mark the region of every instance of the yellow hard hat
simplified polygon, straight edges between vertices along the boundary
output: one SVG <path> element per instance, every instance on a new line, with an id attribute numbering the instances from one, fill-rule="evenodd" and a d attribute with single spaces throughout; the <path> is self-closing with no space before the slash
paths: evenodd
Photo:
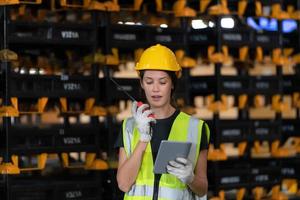
<path id="1" fill-rule="evenodd" d="M 162 45 L 158 44 L 157 44 L 146 49 L 142 54 L 139 61 L 136 65 L 135 68 L 138 72 L 141 70 L 157 70 L 174 71 L 178 79 L 181 75 L 181 68 L 177 61 L 175 54 L 168 48 Z"/>

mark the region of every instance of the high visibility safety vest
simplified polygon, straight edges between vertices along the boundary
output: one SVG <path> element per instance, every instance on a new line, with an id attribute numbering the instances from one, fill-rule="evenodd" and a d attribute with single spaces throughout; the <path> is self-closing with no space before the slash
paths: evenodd
<path id="1" fill-rule="evenodd" d="M 199 153 L 203 121 L 188 115 L 182 112 L 180 112 L 174 121 L 169 134 L 168 141 L 174 141 L 191 142 L 192 144 L 188 159 L 193 162 L 193 167 L 195 167 Z M 131 187 L 130 191 L 125 194 L 124 200 L 152 200 L 154 189 L 154 175 L 153 170 L 154 166 L 151 148 L 151 144 L 149 142 L 144 153 L 140 169 L 135 184 Z M 158 200 L 185 200 L 204 199 L 193 194 L 186 184 L 182 183 L 178 178 L 170 174 L 162 174 L 159 184 L 158 196 Z M 124 148 L 128 158 L 133 152 L 139 140 L 139 133 L 135 125 L 134 118 L 129 118 L 124 120 L 122 128 L 123 132 L 123 136 Z M 209 141 L 209 130 L 207 137 Z"/>

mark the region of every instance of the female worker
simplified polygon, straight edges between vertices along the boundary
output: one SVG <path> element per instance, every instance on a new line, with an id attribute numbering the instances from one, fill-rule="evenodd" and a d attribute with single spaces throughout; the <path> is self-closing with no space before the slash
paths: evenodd
<path id="1" fill-rule="evenodd" d="M 166 47 L 158 44 L 145 50 L 135 68 L 139 72 L 141 86 L 145 94 L 148 103 L 137 107 L 137 102 L 133 102 L 132 109 L 132 117 L 124 120 L 120 134 L 116 144 L 119 149 L 119 159 L 117 175 L 117 180 L 119 188 L 125 193 L 124 199 L 135 200 L 179 200 L 198 199 L 202 197 L 206 199 L 206 195 L 208 186 L 207 175 L 207 153 L 209 138 L 209 129 L 206 123 L 177 110 L 171 103 L 172 95 L 176 85 L 177 78 L 179 78 L 181 73 L 181 69 L 173 52 Z M 192 147 L 188 158 L 177 158 L 173 161 L 170 161 L 167 167 L 167 174 L 154 174 L 153 169 L 155 159 L 161 140 L 167 140 L 188 142 L 192 142 Z"/>

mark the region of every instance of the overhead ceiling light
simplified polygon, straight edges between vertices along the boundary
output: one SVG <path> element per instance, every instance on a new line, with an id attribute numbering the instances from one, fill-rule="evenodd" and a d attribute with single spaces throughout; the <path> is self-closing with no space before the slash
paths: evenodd
<path id="1" fill-rule="evenodd" d="M 37 74 L 38 70 L 37 72 L 37 69 L 33 68 L 30 68 L 29 73 L 30 74 Z"/>
<path id="2" fill-rule="evenodd" d="M 207 24 L 206 25 L 202 19 L 195 19 L 197 20 L 192 20 L 191 24 L 193 29 L 204 29 L 208 27 Z"/>
<path id="3" fill-rule="evenodd" d="M 215 26 L 215 23 L 211 21 L 209 21 L 208 25 L 211 29 L 212 28 Z"/>
<path id="4" fill-rule="evenodd" d="M 123 24 L 123 22 L 121 21 L 116 22 L 119 24 Z"/>
<path id="5" fill-rule="evenodd" d="M 225 17 L 221 19 L 221 27 L 224 28 L 230 29 L 234 28 L 235 24 L 234 19 L 230 17 Z"/>
<path id="6" fill-rule="evenodd" d="M 125 25 L 135 25 L 135 22 L 132 22 L 128 21 L 130 22 L 125 22 Z"/>
<path id="7" fill-rule="evenodd" d="M 25 74 L 26 72 L 24 68 L 21 68 L 20 73 L 21 74 Z"/>
<path id="8" fill-rule="evenodd" d="M 166 24 L 162 24 L 161 23 L 160 28 L 168 28 L 168 25 Z"/>

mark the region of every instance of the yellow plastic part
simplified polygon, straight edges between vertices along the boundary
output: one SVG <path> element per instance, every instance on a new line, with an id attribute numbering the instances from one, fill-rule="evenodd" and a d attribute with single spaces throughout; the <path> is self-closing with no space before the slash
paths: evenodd
<path id="1" fill-rule="evenodd" d="M 243 16 L 245 12 L 247 5 L 248 1 L 247 3 L 247 0 L 240 0 L 238 3 L 238 14 L 239 16 Z"/>
<path id="2" fill-rule="evenodd" d="M 19 0 L 0 0 L 0 6 L 8 5 L 19 4 Z"/>
<path id="3" fill-rule="evenodd" d="M 239 58 L 241 61 L 245 61 L 247 57 L 249 48 L 250 47 L 244 46 L 240 48 L 239 51 Z"/>
<path id="4" fill-rule="evenodd" d="M 240 188 L 237 193 L 236 196 L 236 200 L 243 200 L 244 196 L 245 196 L 246 190 L 245 188 Z"/>
<path id="5" fill-rule="evenodd" d="M 294 51 L 294 49 L 292 48 L 284 48 L 283 51 L 283 55 L 287 57 L 290 56 L 291 56 L 291 55 Z"/>
<path id="6" fill-rule="evenodd" d="M 120 11 L 120 7 L 117 0 L 111 0 L 113 1 L 108 1 L 104 2 L 104 6 L 105 6 L 107 11 L 114 12 Z"/>
<path id="7" fill-rule="evenodd" d="M 0 61 L 14 61 L 18 60 L 18 57 L 17 53 L 14 52 L 8 49 L 3 49 L 1 50 L 0 51 Z M 1 1 L 0 4 L 1 6 Z"/>
<path id="8" fill-rule="evenodd" d="M 289 19 L 290 17 L 289 13 L 287 12 L 282 11 L 281 6 L 281 4 L 280 3 L 276 3 L 272 5 L 272 9 L 271 9 L 272 11 L 271 16 L 272 18 L 283 19 Z"/>
<path id="9" fill-rule="evenodd" d="M 4 106 L 0 107 L 0 117 L 18 117 L 19 115 L 19 113 L 14 107 L 10 106 Z"/>
<path id="10" fill-rule="evenodd" d="M 215 149 L 213 144 L 211 144 L 209 145 L 208 156 L 208 160 L 216 161 L 221 160 L 227 160 L 227 156 L 225 152 L 223 150 L 219 149 Z"/>
<path id="11" fill-rule="evenodd" d="M 207 108 L 212 111 L 216 113 L 220 111 L 223 111 L 228 109 L 227 104 L 227 96 L 222 94 L 221 99 L 222 100 L 214 101 L 214 97 L 213 96 L 208 100 L 207 104 Z"/>
<path id="12" fill-rule="evenodd" d="M 156 4 L 156 11 L 158 12 L 162 12 L 163 8 L 162 1 L 164 0 L 155 0 Z"/>
<path id="13" fill-rule="evenodd" d="M 144 49 L 140 48 L 139 48 L 135 50 L 134 53 L 135 62 L 138 62 L 139 61 L 141 56 L 144 51 Z"/>
<path id="14" fill-rule="evenodd" d="M 89 113 L 88 112 L 93 108 L 95 102 L 95 98 L 88 98 L 85 102 L 85 112 Z"/>
<path id="15" fill-rule="evenodd" d="M 134 8 L 132 8 L 136 11 L 139 11 L 143 2 L 143 0 L 134 0 Z"/>
<path id="16" fill-rule="evenodd" d="M 181 73 L 181 68 L 177 61 L 175 54 L 168 48 L 162 45 L 158 44 L 157 44 L 146 49 L 141 56 L 140 61 L 136 64 L 135 68 L 137 71 L 144 70 L 161 70 L 172 71 L 176 72 L 177 77 L 180 77 Z"/>
<path id="17" fill-rule="evenodd" d="M 220 190 L 217 197 L 213 197 L 209 199 L 211 200 L 225 200 L 225 191 L 224 190 Z"/>
<path id="18" fill-rule="evenodd" d="M 288 12 L 291 17 L 292 15 L 295 11 L 295 7 L 292 5 L 287 5 L 287 12 Z"/>
<path id="19" fill-rule="evenodd" d="M 300 53 L 294 55 L 293 54 L 292 59 L 294 63 L 299 64 L 300 62 Z"/>
<path id="20" fill-rule="evenodd" d="M 293 195 L 297 193 L 298 189 L 298 183 L 297 179 L 286 179 L 282 180 L 282 190 L 286 192 L 284 193 L 290 194 L 288 195 Z"/>
<path id="21" fill-rule="evenodd" d="M 68 3 L 68 0 L 60 0 L 60 4 L 62 7 L 71 8 L 82 8 L 87 7 L 87 4 L 91 1 L 82 1 L 81 5 L 80 3 L 77 2 L 79 1 L 75 1 L 75 3 Z"/>
<path id="22" fill-rule="evenodd" d="M 100 106 L 96 106 L 94 105 L 95 101 L 95 99 L 94 98 L 90 98 L 86 100 L 85 105 L 85 109 L 84 113 L 91 116 L 106 116 L 107 114 L 107 113 L 106 109 Z"/>
<path id="23" fill-rule="evenodd" d="M 116 48 L 112 48 L 112 55 L 106 55 L 106 59 L 105 63 L 108 65 L 117 65 L 119 64 L 119 60 L 118 49 Z"/>
<path id="24" fill-rule="evenodd" d="M 272 155 L 275 157 L 289 157 L 296 156 L 300 149 L 300 138 L 298 137 L 289 137 L 286 141 L 282 147 L 280 147 L 280 142 L 281 141 L 277 140 L 272 143 Z"/>
<path id="25" fill-rule="evenodd" d="M 101 159 L 95 159 L 92 164 L 88 167 L 85 169 L 90 170 L 107 170 L 109 167 L 108 163 L 105 161 Z"/>
<path id="26" fill-rule="evenodd" d="M 259 1 L 255 1 L 255 12 L 256 16 L 262 16 L 263 12 L 262 11 L 262 3 Z"/>
<path id="27" fill-rule="evenodd" d="M 248 96 L 245 94 L 241 95 L 238 97 L 238 108 L 240 109 L 244 109 L 246 107 L 248 99 Z"/>
<path id="28" fill-rule="evenodd" d="M 254 100 L 254 107 L 256 108 L 260 108 L 264 106 L 265 104 L 265 97 L 262 95 L 255 95 Z"/>
<path id="29" fill-rule="evenodd" d="M 0 174 L 20 174 L 20 169 L 15 165 L 11 163 L 1 163 L 0 166 Z"/>
<path id="30" fill-rule="evenodd" d="M 92 1 L 88 3 L 84 3 L 84 8 L 90 10 L 94 10 L 105 11 L 106 9 L 105 5 L 101 2 L 95 1 L 97 0 L 92 0 Z"/>
<path id="31" fill-rule="evenodd" d="M 45 168 L 47 160 L 48 155 L 47 153 L 43 153 L 38 155 L 37 154 L 37 158 L 38 164 L 37 162 L 37 167 L 21 168 L 19 168 L 19 160 L 17 155 L 13 155 L 12 158 L 12 162 L 13 160 L 14 165 L 18 167 L 20 171 L 28 171 L 43 170 Z"/>
<path id="32" fill-rule="evenodd" d="M 282 112 L 280 113 L 286 112 L 291 109 L 291 107 L 290 102 L 285 102 L 281 100 L 281 96 L 279 95 L 274 95 L 272 98 L 272 109 L 273 109 L 278 112 Z"/>
<path id="33" fill-rule="evenodd" d="M 245 152 L 247 146 L 247 142 L 241 142 L 238 144 L 239 156 L 243 156 Z"/>
<path id="34" fill-rule="evenodd" d="M 219 53 L 214 53 L 215 51 L 215 47 L 213 46 L 209 46 L 208 49 L 208 58 L 211 62 L 216 63 L 222 63 L 227 61 L 228 59 L 228 47 L 226 46 L 222 46 L 222 52 L 224 53 L 218 52 Z"/>
<path id="35" fill-rule="evenodd" d="M 174 3 L 173 8 L 173 10 L 176 17 L 195 17 L 197 13 L 196 12 L 195 10 L 191 8 L 186 6 L 186 0 L 178 0 Z"/>
<path id="36" fill-rule="evenodd" d="M 69 154 L 67 153 L 62 153 L 61 156 L 63 164 L 63 167 L 68 168 L 83 168 L 87 170 L 105 170 L 109 168 L 107 162 L 103 160 L 96 158 L 96 154 L 94 153 L 87 153 L 86 155 L 86 159 L 85 163 L 83 163 L 79 165 L 71 165 L 69 161 Z"/>
<path id="37" fill-rule="evenodd" d="M 36 1 L 28 0 L 20 0 L 18 1 L 22 4 L 41 4 L 42 2 L 42 0 L 34 0 Z"/>
<path id="38" fill-rule="evenodd" d="M 100 106 L 94 106 L 87 114 L 91 116 L 107 116 L 107 112 L 106 109 Z"/>
<path id="39" fill-rule="evenodd" d="M 288 197 L 284 194 L 281 192 L 280 191 L 280 187 L 281 186 L 277 185 L 273 187 L 271 191 L 272 194 L 271 199 L 282 200 L 288 200 Z"/>
<path id="40" fill-rule="evenodd" d="M 292 13 L 290 13 L 291 18 L 294 19 L 299 20 L 300 18 L 300 11 L 298 10 Z"/>
<path id="41" fill-rule="evenodd" d="M 252 148 L 251 149 L 251 156 L 257 158 L 264 158 L 269 157 L 271 156 L 269 144 L 267 141 L 263 141 L 261 144 L 260 141 L 254 141 L 254 144 Z"/>
<path id="42" fill-rule="evenodd" d="M 300 108 L 300 92 L 294 92 L 293 95 L 293 106 L 298 107 L 296 108 Z"/>
<path id="43" fill-rule="evenodd" d="M 62 98 L 59 98 L 61 106 L 61 112 L 65 113 L 68 112 L 67 101 L 68 100 L 64 97 L 60 97 Z"/>
<path id="44" fill-rule="evenodd" d="M 200 3 L 200 13 L 204 13 L 206 10 L 211 1 L 212 0 L 201 0 L 199 1 Z"/>
<path id="45" fill-rule="evenodd" d="M 46 97 L 42 97 L 38 99 L 38 112 L 40 113 L 44 112 L 45 107 L 48 101 L 48 98 Z"/>
<path id="46" fill-rule="evenodd" d="M 186 53 L 182 50 L 177 50 L 175 53 L 175 54 L 180 66 L 182 66 L 184 68 L 191 68 L 196 66 L 196 60 L 190 57 L 186 57 L 185 54 Z"/>
<path id="47" fill-rule="evenodd" d="M 227 0 L 221 0 L 221 4 L 218 4 L 210 7 L 209 10 L 209 14 L 212 15 L 225 15 L 230 13 L 230 12 L 227 6 Z"/>
<path id="48" fill-rule="evenodd" d="M 263 60 L 263 51 L 262 47 L 257 47 L 256 50 L 256 59 L 258 62 L 262 62 Z"/>
<path id="49" fill-rule="evenodd" d="M 63 167 L 66 168 L 83 168 L 85 167 L 84 164 L 78 165 L 70 165 L 69 158 L 69 154 L 67 153 L 62 153 L 61 155 Z"/>
<path id="50" fill-rule="evenodd" d="M 279 48 L 277 48 L 273 50 L 272 55 L 272 60 L 274 64 L 275 62 L 275 64 L 283 66 L 284 65 L 290 63 L 290 61 L 287 57 L 287 56 L 282 55 L 282 50 Z M 288 51 L 286 51 L 286 53 L 291 53 Z"/>
<path id="51" fill-rule="evenodd" d="M 265 194 L 266 193 L 263 187 L 256 187 L 252 189 L 252 193 L 254 198 L 254 200 L 261 200 Z"/>

